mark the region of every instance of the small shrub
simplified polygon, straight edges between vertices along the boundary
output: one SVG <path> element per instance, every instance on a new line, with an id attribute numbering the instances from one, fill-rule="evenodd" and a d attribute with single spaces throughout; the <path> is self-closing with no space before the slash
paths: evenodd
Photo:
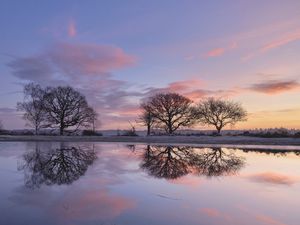
<path id="1" fill-rule="evenodd" d="M 135 130 L 127 130 L 121 135 L 124 136 L 138 136 L 138 135 Z"/>
<path id="2" fill-rule="evenodd" d="M 300 130 L 298 133 L 297 131 L 294 135 L 295 138 L 300 138 Z"/>
<path id="3" fill-rule="evenodd" d="M 82 132 L 82 136 L 102 136 L 102 134 L 92 130 L 83 130 Z"/>
<path id="4" fill-rule="evenodd" d="M 219 136 L 223 136 L 219 133 L 214 131 L 214 132 L 211 133 L 210 136 L 215 136 L 213 137 Z"/>
<path id="5" fill-rule="evenodd" d="M 135 126 L 133 126 L 129 121 L 129 123 L 131 127 L 130 129 L 125 131 L 122 135 L 123 136 L 138 136 L 138 134 L 136 132 Z"/>

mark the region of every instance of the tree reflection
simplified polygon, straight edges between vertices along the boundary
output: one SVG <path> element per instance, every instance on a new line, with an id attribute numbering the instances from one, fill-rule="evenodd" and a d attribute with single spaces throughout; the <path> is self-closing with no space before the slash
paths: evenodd
<path id="1" fill-rule="evenodd" d="M 207 177 L 216 176 L 232 175 L 239 171 L 244 165 L 244 158 L 237 156 L 232 152 L 230 151 L 226 151 L 221 148 L 205 148 L 207 149 L 203 149 L 198 153 L 193 155 L 194 158 L 193 163 L 194 161 L 194 166 L 198 174 L 209 176 Z"/>
<path id="2" fill-rule="evenodd" d="M 64 184 L 70 184 L 78 179 L 83 175 L 84 175 L 89 165 L 91 165 L 96 158 L 96 155 L 94 149 L 83 149 L 80 147 L 73 147 L 61 146 L 60 148 L 50 149 L 40 149 L 37 145 L 35 150 L 27 153 L 23 156 L 24 160 L 24 164 L 18 169 L 24 170 L 25 174 L 25 186 L 32 188 L 38 188 L 41 184 L 51 185 L 55 184 L 59 185 Z"/>
<path id="3" fill-rule="evenodd" d="M 198 149 L 190 147 L 175 147 L 169 146 L 165 147 L 159 146 L 150 146 L 148 145 L 143 156 L 143 160 L 141 166 L 144 169 L 152 176 L 160 178 L 175 179 L 188 174 L 191 173 L 199 175 L 204 175 L 209 177 L 214 176 L 221 176 L 234 174 L 244 166 L 244 158 L 237 156 L 232 152 L 219 148 L 204 148 Z"/>
<path id="4" fill-rule="evenodd" d="M 189 156 L 188 156 L 190 152 L 188 147 L 173 147 L 169 146 L 165 147 L 155 146 L 148 146 L 143 157 L 143 161 L 141 167 L 147 170 L 150 175 L 160 178 L 164 178 L 173 179 L 180 177 L 189 173 L 189 167 L 190 163 L 189 160 Z"/>

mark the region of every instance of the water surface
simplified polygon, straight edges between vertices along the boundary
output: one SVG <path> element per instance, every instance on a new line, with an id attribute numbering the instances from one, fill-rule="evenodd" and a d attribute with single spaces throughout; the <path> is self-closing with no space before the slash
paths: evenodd
<path id="1" fill-rule="evenodd" d="M 265 149 L 248 149 L 236 148 L 204 147 L 131 145 L 119 144 L 79 143 L 32 143 L 0 143 L 0 207 L 1 213 L 0 224 L 37 224 L 54 225 L 70 224 L 129 225 L 174 225 L 241 224 L 245 225 L 262 224 L 299 224 L 300 218 L 299 210 L 300 206 L 300 151 L 287 151 L 284 147 L 275 150 Z"/>

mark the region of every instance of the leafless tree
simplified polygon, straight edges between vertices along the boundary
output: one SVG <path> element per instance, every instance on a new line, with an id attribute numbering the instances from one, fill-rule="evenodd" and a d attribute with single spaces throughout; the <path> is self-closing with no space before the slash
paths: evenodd
<path id="1" fill-rule="evenodd" d="M 91 116 L 91 126 L 94 133 L 96 131 L 96 127 L 99 126 L 100 126 L 99 114 L 92 108 L 90 109 L 92 109 Z"/>
<path id="2" fill-rule="evenodd" d="M 245 121 L 247 116 L 247 112 L 244 109 L 240 104 L 235 102 L 225 100 L 210 98 L 201 102 L 200 102 L 195 111 L 196 117 L 199 122 L 203 124 L 212 125 L 216 128 L 218 133 L 220 133 L 222 129 L 223 128 L 227 125 L 229 124 L 233 125 L 240 121 Z"/>
<path id="3" fill-rule="evenodd" d="M 40 128 L 45 128 L 46 126 L 45 121 L 46 117 L 46 113 L 44 107 L 44 102 L 45 90 L 39 85 L 32 83 L 31 83 L 24 86 L 24 101 L 22 102 L 17 103 L 17 109 L 20 111 L 24 111 L 23 118 L 27 121 L 27 125 L 33 127 L 35 130 L 35 134 L 37 135 Z"/>
<path id="4" fill-rule="evenodd" d="M 185 97 L 176 93 L 161 93 L 153 96 L 146 102 L 141 105 L 146 107 L 147 111 L 154 117 L 157 122 L 157 125 L 165 130 L 169 134 L 173 134 L 177 129 L 181 127 L 190 126 L 194 122 L 193 118 L 194 118 L 191 108 L 192 101 Z"/>
<path id="5" fill-rule="evenodd" d="M 80 93 L 71 87 L 67 86 L 65 87 L 55 87 L 57 88 L 47 87 L 44 104 L 45 111 L 47 112 L 47 120 L 49 127 L 55 128 L 59 128 L 60 135 L 63 135 L 66 128 L 72 127 L 75 131 L 80 127 L 88 127 L 95 122 L 96 113 L 88 104 L 85 97 Z"/>
<path id="6" fill-rule="evenodd" d="M 148 137 L 151 133 L 151 130 L 155 124 L 156 120 L 154 116 L 152 114 L 150 110 L 148 109 L 147 104 L 143 103 L 144 104 L 141 104 L 142 113 L 139 117 L 138 119 L 138 123 L 142 124 L 142 125 L 147 127 L 147 135 Z"/>
<path id="7" fill-rule="evenodd" d="M 0 131 L 3 130 L 3 125 L 1 119 L 0 122 Z"/>

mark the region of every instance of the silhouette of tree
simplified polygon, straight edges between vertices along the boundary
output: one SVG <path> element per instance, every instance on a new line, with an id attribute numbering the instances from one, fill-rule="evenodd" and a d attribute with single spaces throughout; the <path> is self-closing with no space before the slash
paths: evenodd
<path id="1" fill-rule="evenodd" d="M 95 122 L 97 114 L 88 104 L 85 98 L 82 94 L 75 90 L 71 87 L 67 86 L 68 87 L 58 87 L 54 88 L 50 87 L 47 88 L 45 97 L 44 106 L 47 113 L 47 117 L 48 125 L 55 128 L 58 127 L 60 131 L 60 135 L 63 135 L 65 129 L 69 127 L 73 127 L 76 131 L 80 127 L 89 127 Z"/>
<path id="2" fill-rule="evenodd" d="M 175 179 L 188 174 L 191 173 L 198 175 L 203 175 L 208 177 L 215 176 L 222 176 L 234 174 L 244 166 L 244 159 L 233 154 L 233 152 L 222 150 L 221 148 L 217 148 L 195 149 L 191 147 L 175 147 L 169 146 L 165 147 L 159 146 L 152 146 L 148 145 L 143 156 L 143 160 L 141 164 L 141 168 L 147 171 L 149 175 L 159 178 Z"/>
<path id="3" fill-rule="evenodd" d="M 95 150 L 91 149 L 84 150 L 79 147 L 63 147 L 56 149 L 41 149 L 38 147 L 34 150 L 29 152 L 24 155 L 24 164 L 18 169 L 24 170 L 25 174 L 25 186 L 32 188 L 39 188 L 42 184 L 51 185 L 55 184 L 59 185 L 64 184 L 70 184 L 78 179 L 84 175 L 89 165 L 91 165 L 96 158 Z"/>
<path id="4" fill-rule="evenodd" d="M 17 105 L 17 109 L 20 111 L 24 111 L 23 117 L 27 122 L 26 126 L 27 125 L 33 127 L 35 130 L 35 135 L 37 135 L 40 128 L 44 128 L 48 126 L 45 124 L 46 118 L 46 112 L 44 106 L 45 94 L 45 90 L 40 87 L 42 86 L 32 83 L 31 83 L 24 86 L 24 101 L 22 102 L 18 102 Z"/>
<path id="5" fill-rule="evenodd" d="M 147 127 L 147 136 L 150 136 L 151 134 L 151 130 L 155 124 L 157 122 L 155 118 L 152 114 L 146 103 L 142 103 L 140 107 L 142 110 L 142 114 L 139 116 L 138 121 L 138 122 Z"/>
<path id="6" fill-rule="evenodd" d="M 196 116 L 199 122 L 205 124 L 212 125 L 216 128 L 218 133 L 220 133 L 223 127 L 224 127 L 229 124 L 233 125 L 238 122 L 246 120 L 247 114 L 247 113 L 242 107 L 239 103 L 232 102 L 230 101 L 211 98 L 207 99 L 207 100 L 200 102 L 195 111 Z"/>
<path id="7" fill-rule="evenodd" d="M 146 102 L 141 105 L 145 112 L 149 113 L 151 117 L 155 118 L 157 125 L 165 130 L 169 134 L 173 134 L 178 128 L 192 125 L 194 121 L 194 114 L 191 107 L 192 101 L 185 97 L 176 93 L 161 93 L 153 96 Z"/>
<path id="8" fill-rule="evenodd" d="M 244 158 L 236 156 L 233 152 L 226 150 L 226 151 L 221 148 L 208 148 L 206 149 L 201 149 L 201 153 L 197 154 L 198 155 L 193 155 L 193 166 L 198 169 L 196 170 L 199 175 L 205 175 L 209 177 L 216 176 L 232 175 L 234 174 L 241 169 L 244 165 Z"/>

